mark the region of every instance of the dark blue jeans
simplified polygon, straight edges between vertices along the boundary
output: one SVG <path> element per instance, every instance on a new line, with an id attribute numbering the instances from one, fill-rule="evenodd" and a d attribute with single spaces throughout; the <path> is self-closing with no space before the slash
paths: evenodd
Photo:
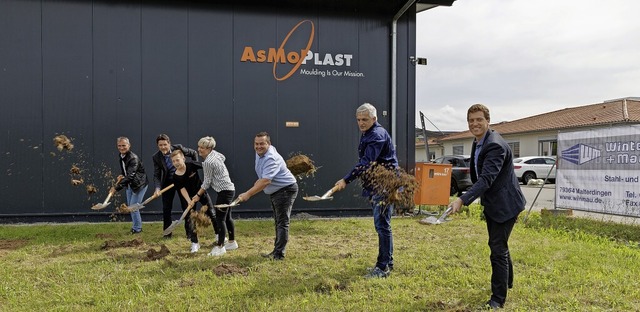
<path id="1" fill-rule="evenodd" d="M 373 211 L 375 229 L 378 234 L 379 246 L 378 255 L 376 265 L 380 269 L 384 270 L 393 268 L 393 240 L 391 226 L 391 217 L 394 206 L 386 204 L 381 204 L 382 197 L 378 195 L 373 195 L 370 199 Z"/>
<path id="2" fill-rule="evenodd" d="M 290 218 L 292 207 L 298 192 L 298 185 L 295 183 L 285 187 L 284 187 L 270 195 L 270 200 L 273 212 L 274 212 L 275 228 L 275 236 L 276 234 L 274 245 L 273 255 L 277 257 L 284 257 L 286 248 L 289 238 L 289 230 Z"/>
<path id="3" fill-rule="evenodd" d="M 503 223 L 494 222 L 491 218 L 486 217 L 487 224 L 487 228 L 489 236 L 488 244 L 491 250 L 490 259 L 492 267 L 491 284 L 492 294 L 490 299 L 504 305 L 507 295 L 507 289 L 512 287 L 514 277 L 513 274 L 513 267 L 508 246 L 508 240 L 517 218 L 517 216 Z"/>

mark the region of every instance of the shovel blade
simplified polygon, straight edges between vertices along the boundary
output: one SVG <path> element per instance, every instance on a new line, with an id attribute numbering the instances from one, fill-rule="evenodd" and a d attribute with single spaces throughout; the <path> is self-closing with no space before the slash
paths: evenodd
<path id="1" fill-rule="evenodd" d="M 419 221 L 420 223 L 425 224 L 431 224 L 436 225 L 441 223 L 441 221 L 435 217 L 433 216 L 429 216 L 431 217 L 427 217 Z"/>
<path id="2" fill-rule="evenodd" d="M 238 198 L 237 198 L 230 203 L 228 204 L 219 204 L 213 206 L 216 208 L 227 208 L 231 207 L 238 206 L 240 202 L 240 199 Z"/>
<path id="3" fill-rule="evenodd" d="M 452 212 L 452 208 L 450 207 L 445 210 L 445 211 L 438 219 L 438 223 L 442 223 L 446 221 L 446 219 L 451 212 Z"/>
<path id="4" fill-rule="evenodd" d="M 144 207 L 145 207 L 145 206 L 139 203 L 136 204 L 134 204 L 130 206 L 128 206 L 128 210 L 129 208 L 130 212 L 133 212 L 139 210 Z"/>
<path id="5" fill-rule="evenodd" d="M 95 205 L 90 208 L 93 210 L 101 210 L 105 208 L 110 205 L 110 202 L 108 202 L 104 204 L 102 203 L 95 204 Z"/>
<path id="6" fill-rule="evenodd" d="M 163 231 L 163 235 L 167 235 L 171 234 L 176 227 L 183 221 L 181 220 L 175 220 L 177 221 L 173 221 L 169 227 Z"/>
<path id="7" fill-rule="evenodd" d="M 233 203 L 229 203 L 231 204 L 218 204 L 213 206 L 216 208 L 226 208 L 238 206 L 240 204 L 235 203 L 235 204 Z"/>
<path id="8" fill-rule="evenodd" d="M 330 196 L 326 197 L 323 197 L 315 195 L 316 196 L 309 196 L 303 197 L 304 200 L 309 201 L 315 201 L 330 200 L 334 198 Z"/>

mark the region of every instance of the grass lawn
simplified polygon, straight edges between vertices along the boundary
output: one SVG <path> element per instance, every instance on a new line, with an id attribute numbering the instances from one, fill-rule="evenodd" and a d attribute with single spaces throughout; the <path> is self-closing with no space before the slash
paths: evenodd
<path id="1" fill-rule="evenodd" d="M 451 221 L 437 226 L 419 224 L 420 217 L 397 217 L 393 219 L 395 269 L 388 279 L 365 279 L 366 268 L 374 265 L 377 252 L 377 239 L 371 218 L 292 220 L 287 255 L 285 261 L 273 261 L 262 258 L 259 253 L 271 251 L 274 235 L 273 220 L 236 220 L 237 238 L 240 248 L 220 257 L 208 257 L 213 237 L 211 228 L 201 235 L 202 249 L 196 254 L 189 253 L 190 242 L 185 239 L 182 226 L 175 231 L 173 240 L 161 239 L 161 223 L 144 223 L 144 233 L 134 236 L 128 234 L 130 223 L 81 224 L 0 226 L 0 311 L 344 311 L 477 311 L 490 295 L 490 268 L 486 228 L 478 207 L 472 206 L 470 212 L 453 216 Z M 507 298 L 506 311 L 640 311 L 640 226 L 558 217 L 541 218 L 539 214 L 532 214 L 527 224 L 517 223 L 511 237 L 510 244 L 515 273 L 515 283 Z M 150 250 L 159 251 L 164 244 L 171 253 L 157 260 L 150 260 Z"/>

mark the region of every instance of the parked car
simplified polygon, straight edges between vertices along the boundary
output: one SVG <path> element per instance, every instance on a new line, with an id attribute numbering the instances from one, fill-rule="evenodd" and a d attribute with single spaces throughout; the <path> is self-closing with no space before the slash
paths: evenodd
<path id="1" fill-rule="evenodd" d="M 471 187 L 473 183 L 472 183 L 470 175 L 470 155 L 450 155 L 446 156 L 440 157 L 431 162 L 433 163 L 444 164 L 451 164 L 452 166 L 451 182 L 450 191 L 450 195 L 455 195 L 456 193 L 459 197 L 462 193 Z"/>
<path id="2" fill-rule="evenodd" d="M 548 180 L 554 183 L 556 176 L 556 168 L 553 166 L 556 161 L 555 157 L 543 156 L 529 156 L 527 157 L 521 157 L 513 159 L 515 173 L 519 181 L 526 185 L 532 179 L 544 179 L 549 174 Z M 550 174 L 549 172 L 552 167 L 554 167 Z"/>

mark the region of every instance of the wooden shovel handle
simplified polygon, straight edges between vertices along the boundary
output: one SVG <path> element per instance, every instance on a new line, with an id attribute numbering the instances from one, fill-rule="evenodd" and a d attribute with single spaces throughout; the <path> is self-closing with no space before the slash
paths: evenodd
<path id="1" fill-rule="evenodd" d="M 159 191 L 158 195 L 160 195 L 173 187 L 174 187 L 174 184 L 170 184 L 170 185 L 166 187 Z"/>
<path id="2" fill-rule="evenodd" d="M 157 198 L 162 194 L 173 187 L 174 187 L 174 184 L 170 184 L 170 185 L 164 188 L 157 193 L 159 194 L 154 194 L 145 200 L 142 204 L 143 205 L 145 205 L 152 201 L 153 199 Z"/>
<path id="3" fill-rule="evenodd" d="M 179 220 L 184 220 L 184 219 L 189 211 L 191 210 L 194 205 L 194 202 L 190 202 L 189 204 L 181 216 Z"/>

